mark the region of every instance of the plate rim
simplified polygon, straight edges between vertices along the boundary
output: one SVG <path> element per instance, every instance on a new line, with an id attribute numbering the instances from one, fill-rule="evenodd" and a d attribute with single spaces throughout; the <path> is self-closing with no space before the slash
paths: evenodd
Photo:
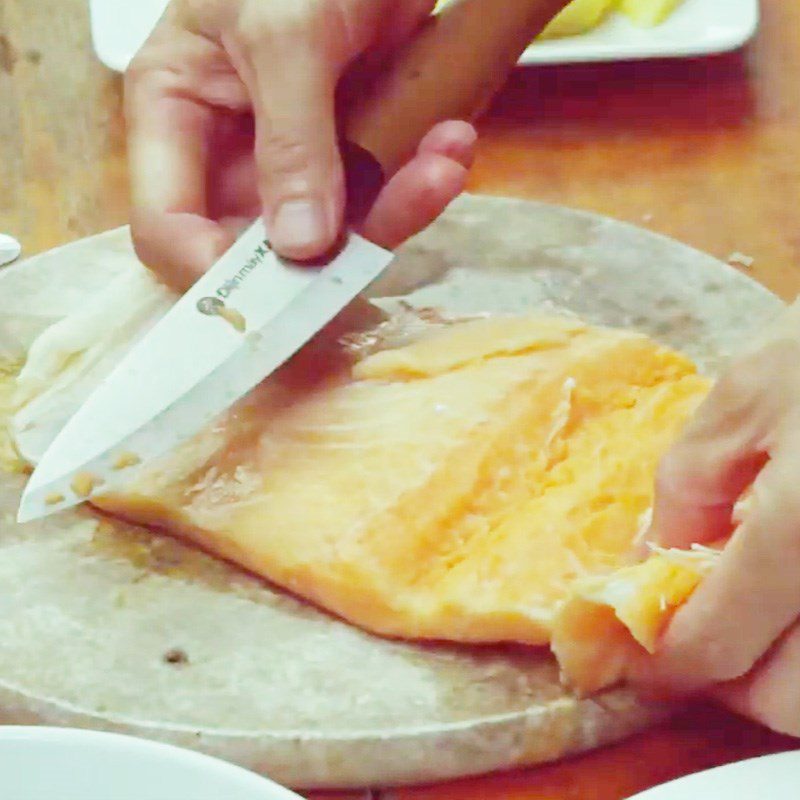
<path id="1" fill-rule="evenodd" d="M 791 750 L 765 754 L 732 762 L 685 775 L 665 783 L 652 787 L 632 796 L 629 800 L 682 800 L 687 796 L 683 793 L 672 798 L 672 790 L 696 789 L 693 784 L 700 781 L 698 788 L 705 791 L 715 787 L 703 785 L 704 778 L 722 773 L 728 773 L 745 770 L 756 765 L 763 766 L 766 762 L 785 761 L 790 762 L 795 761 L 800 768 L 800 742 L 798 748 Z"/>
<path id="2" fill-rule="evenodd" d="M 101 757 L 103 752 L 113 752 L 135 761 L 144 761 L 152 766 L 158 763 L 170 763 L 176 766 L 201 771 L 205 774 L 220 777 L 233 789 L 250 791 L 266 800 L 300 800 L 299 796 L 268 778 L 229 761 L 198 751 L 154 739 L 149 739 L 125 733 L 66 726 L 12 724 L 0 726 L 0 749 L 6 745 L 23 744 L 29 747 L 38 746 L 45 749 L 55 747 L 87 749 L 90 755 L 93 747 L 96 756 Z M 0 775 L 0 785 L 4 781 Z"/>

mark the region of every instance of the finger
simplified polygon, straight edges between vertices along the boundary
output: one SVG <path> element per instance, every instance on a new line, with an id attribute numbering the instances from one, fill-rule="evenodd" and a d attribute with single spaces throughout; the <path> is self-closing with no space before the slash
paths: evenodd
<path id="1" fill-rule="evenodd" d="M 237 229 L 207 219 L 199 215 L 186 213 L 149 213 L 142 210 L 132 211 L 131 226 L 135 250 L 139 259 L 152 270 L 169 286 L 179 292 L 184 292 L 234 243 Z"/>
<path id="2" fill-rule="evenodd" d="M 176 60 L 198 61 L 203 54 L 197 53 L 196 38 L 181 29 L 168 26 L 169 30 L 157 29 L 126 71 L 124 82 L 124 100 L 132 199 L 134 206 L 159 211 L 181 211 L 200 213 L 204 211 L 204 181 L 207 152 L 206 135 L 212 120 L 212 110 L 192 93 L 187 73 L 173 68 Z M 167 50 L 161 40 L 168 35 L 175 37 L 172 47 Z"/>
<path id="3" fill-rule="evenodd" d="M 209 218 L 220 219 L 231 215 L 248 218 L 251 222 L 260 215 L 261 207 L 254 176 L 255 168 L 252 157 L 243 156 L 227 163 L 213 178 L 213 188 L 209 187 L 212 195 L 209 199 Z"/>
<path id="4" fill-rule="evenodd" d="M 131 174 L 131 186 L 133 207 L 162 212 L 178 211 L 204 214 L 205 204 L 206 131 L 211 121 L 211 113 L 208 108 L 187 98 L 169 97 L 169 85 L 158 75 L 148 75 L 140 80 L 150 82 L 151 86 L 134 86 L 127 92 L 134 97 L 128 104 L 128 155 Z"/>
<path id="5" fill-rule="evenodd" d="M 232 242 L 222 228 L 206 218 L 206 154 L 204 141 L 208 111 L 189 100 L 160 96 L 146 111 L 137 109 L 134 99 L 128 141 L 132 199 L 131 234 L 138 257 L 173 288 L 185 291 Z M 142 92 L 139 97 L 147 97 L 149 92 Z"/>
<path id="6" fill-rule="evenodd" d="M 390 180 L 376 201 L 362 228 L 362 232 L 369 238 L 389 248 L 395 247 L 435 220 L 448 204 L 463 191 L 466 179 L 466 170 L 472 165 L 477 134 L 472 125 L 459 121 L 447 121 L 435 126 L 420 143 L 416 157 Z"/>
<path id="7" fill-rule="evenodd" d="M 715 683 L 736 679 L 747 673 L 761 656 L 800 614 L 800 495 L 796 487 L 800 441 L 796 435 L 787 437 L 755 481 L 747 514 L 725 549 L 713 571 L 708 575 L 685 606 L 677 612 L 653 659 L 648 661 L 642 678 L 648 683 L 679 691 L 693 691 Z"/>
<path id="8" fill-rule="evenodd" d="M 781 639 L 750 675 L 738 681 L 724 685 L 714 690 L 713 695 L 731 709 L 776 731 L 796 737 L 800 736 L 800 623 L 795 623 L 794 627 Z"/>
<path id="9" fill-rule="evenodd" d="M 249 217 L 251 221 L 260 215 L 261 207 L 257 185 L 254 152 L 254 129 L 252 116 L 248 114 L 232 114 L 220 112 L 215 117 L 214 129 L 209 146 L 214 155 L 210 160 L 207 176 L 207 209 L 209 218 L 218 220 L 232 215 L 236 216 Z"/>
<path id="10" fill-rule="evenodd" d="M 248 34 L 244 47 L 246 63 L 243 76 L 251 92 L 255 116 L 255 143 L 259 193 L 272 246 L 282 255 L 297 260 L 314 259 L 330 249 L 338 235 L 343 215 L 344 183 L 334 113 L 334 95 L 341 65 L 329 45 L 324 18 L 309 9 L 292 10 L 292 4 L 264 4 L 263 19 Z"/>
<path id="11" fill-rule="evenodd" d="M 740 368 L 725 375 L 714 388 L 680 438 L 660 463 L 657 475 L 653 522 L 646 540 L 662 546 L 683 548 L 694 542 L 702 543 L 720 539 L 730 533 L 733 506 L 766 461 L 761 444 L 768 421 L 759 404 L 758 386 L 743 379 L 744 367 Z"/>
<path id="12" fill-rule="evenodd" d="M 383 189 L 372 208 L 362 227 L 362 235 L 387 249 L 393 249 L 434 221 L 442 212 L 463 190 L 466 182 L 467 170 L 462 164 L 438 153 L 422 152 L 398 172 Z"/>
<path id="13" fill-rule="evenodd" d="M 214 114 L 208 105 L 196 99 L 187 89 L 185 76 L 151 59 L 146 50 L 127 72 L 125 82 L 125 101 L 132 208 L 131 217 L 131 232 L 137 252 L 144 262 L 174 287 L 184 287 L 210 266 L 226 239 L 224 232 L 211 222 L 201 220 L 206 214 L 206 194 L 207 136 Z M 175 53 L 197 58 L 195 38 L 175 30 Z"/>
<path id="14" fill-rule="evenodd" d="M 419 145 L 418 152 L 423 153 L 435 153 L 447 157 L 468 169 L 473 165 L 475 154 L 475 148 L 478 136 L 476 129 L 468 122 L 453 120 L 440 123 L 432 128 Z"/>
<path id="15" fill-rule="evenodd" d="M 235 240 L 249 228 L 253 223 L 253 214 L 246 216 L 226 216 L 219 220 L 219 224 L 223 230 L 229 234 L 231 241 Z"/>

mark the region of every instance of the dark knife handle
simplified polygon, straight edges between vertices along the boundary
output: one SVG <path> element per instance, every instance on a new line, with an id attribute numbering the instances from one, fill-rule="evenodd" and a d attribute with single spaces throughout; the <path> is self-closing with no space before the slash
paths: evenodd
<path id="1" fill-rule="evenodd" d="M 350 94 L 342 111 L 343 152 L 348 185 L 348 218 L 353 222 L 363 218 L 383 185 L 414 153 L 421 140 L 436 123 L 451 119 L 472 120 L 486 108 L 534 37 L 568 4 L 569 0 L 455 0 L 436 15 L 431 16 L 408 43 L 378 72 L 377 77 Z"/>

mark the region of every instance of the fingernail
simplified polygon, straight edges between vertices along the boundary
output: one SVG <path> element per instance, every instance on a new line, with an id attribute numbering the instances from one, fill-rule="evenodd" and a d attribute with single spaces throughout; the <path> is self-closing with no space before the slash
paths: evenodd
<path id="1" fill-rule="evenodd" d="M 319 248 L 325 246 L 329 237 L 329 220 L 325 208 L 321 202 L 313 200 L 291 200 L 283 203 L 274 215 L 270 233 L 273 246 L 280 251 L 286 251 L 293 254 L 298 253 L 302 255 L 316 255 Z"/>

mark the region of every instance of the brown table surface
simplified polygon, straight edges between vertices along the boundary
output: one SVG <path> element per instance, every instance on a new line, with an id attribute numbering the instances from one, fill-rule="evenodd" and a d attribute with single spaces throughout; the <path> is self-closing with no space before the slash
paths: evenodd
<path id="1" fill-rule="evenodd" d="M 763 0 L 763 24 L 756 41 L 742 52 L 699 60 L 519 70 L 484 122 L 478 160 L 470 183 L 473 191 L 533 198 L 594 210 L 666 233 L 724 259 L 735 251 L 755 258 L 750 273 L 788 300 L 800 292 L 800 6 L 785 0 Z M 124 223 L 127 217 L 124 135 L 120 112 L 120 79 L 99 65 L 90 48 L 86 0 L 0 0 L 0 230 L 17 236 L 29 254 Z M 703 708 L 628 742 L 568 762 L 516 774 L 466 781 L 444 787 L 385 793 L 396 800 L 617 800 L 678 775 L 752 755 L 800 746 L 717 711 Z"/>

